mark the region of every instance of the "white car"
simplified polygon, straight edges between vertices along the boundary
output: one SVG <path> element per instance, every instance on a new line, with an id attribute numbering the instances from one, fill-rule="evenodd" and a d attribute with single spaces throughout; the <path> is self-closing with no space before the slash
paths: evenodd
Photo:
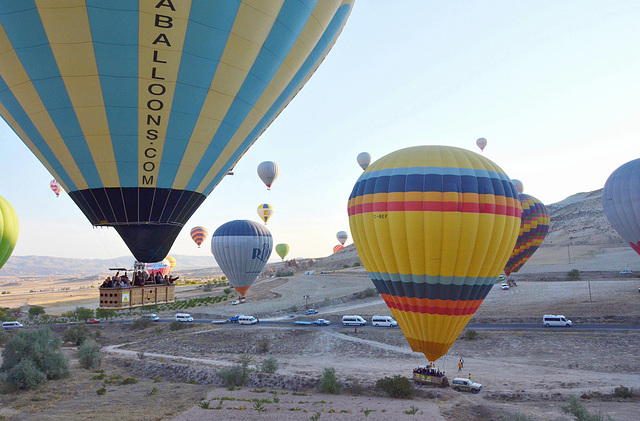
<path id="1" fill-rule="evenodd" d="M 632 271 L 628 269 L 627 269 L 620 271 L 619 274 L 632 274 Z"/>
<path id="2" fill-rule="evenodd" d="M 329 321 L 325 319 L 317 319 L 315 322 L 315 324 L 320 326 L 323 325 L 330 325 L 330 321 Z"/>
<path id="3" fill-rule="evenodd" d="M 238 300 L 236 300 L 232 302 L 232 305 L 239 305 L 241 302 Z"/>
<path id="4" fill-rule="evenodd" d="M 503 290 L 507 290 L 509 289 L 509 285 L 506 283 L 502 283 L 501 285 L 501 289 Z"/>

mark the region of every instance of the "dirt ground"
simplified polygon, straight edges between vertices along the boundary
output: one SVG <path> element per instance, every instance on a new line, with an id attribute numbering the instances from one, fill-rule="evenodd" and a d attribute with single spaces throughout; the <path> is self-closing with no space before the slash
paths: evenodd
<path id="1" fill-rule="evenodd" d="M 394 400 L 375 393 L 374 382 L 385 376 L 410 376 L 412 368 L 427 363 L 423 355 L 412 352 L 399 329 L 367 327 L 355 330 L 339 326 L 343 314 L 359 314 L 365 317 L 390 313 L 379 297 L 355 301 L 348 296 L 372 286 L 362 269 L 321 275 L 307 275 L 259 281 L 250 291 L 245 305 L 233 306 L 228 302 L 189 311 L 197 318 L 214 318 L 241 313 L 254 314 L 263 319 L 281 319 L 292 312 L 292 307 L 304 310 L 305 301 L 319 310 L 318 316 L 332 321 L 330 327 L 270 326 L 195 325 L 185 330 L 171 331 L 165 322 L 134 332 L 128 325 L 102 324 L 90 328 L 100 332 L 106 380 L 94 380 L 95 373 L 77 368 L 74 351 L 68 350 L 73 366 L 71 379 L 52 382 L 38 390 L 11 395 L 0 395 L 0 415 L 8 419 L 81 419 L 280 420 L 332 419 L 337 420 L 508 420 L 519 414 L 538 420 L 570 420 L 562 411 L 570 395 L 578 397 L 589 410 L 609 415 L 616 420 L 637 420 L 640 398 L 613 398 L 613 389 L 621 385 L 640 390 L 640 329 L 590 330 L 555 328 L 533 330 L 479 329 L 476 340 L 464 340 L 464 332 L 447 355 L 435 363 L 450 377 L 469 375 L 484 386 L 480 394 L 458 393 L 450 389 L 420 388 L 414 400 Z M 580 280 L 568 281 L 558 249 L 556 265 L 537 265 L 517 275 L 518 286 L 505 291 L 494 287 L 470 323 L 541 323 L 542 313 L 564 314 L 578 325 L 597 323 L 640 325 L 640 279 L 618 275 L 619 270 L 636 267 L 619 257 L 621 250 L 588 250 L 581 254 L 572 249 L 572 264 L 595 265 L 601 270 L 583 272 Z M 314 388 L 292 390 L 246 387 L 233 391 L 196 381 L 159 379 L 153 372 L 134 368 L 141 355 L 171 371 L 181 365 L 214 370 L 230 366 L 243 354 L 251 355 L 253 367 L 272 356 L 281 364 L 277 375 L 318 380 L 326 367 L 334 367 L 339 380 L 345 384 L 345 392 L 339 396 L 319 394 Z M 117 376 L 137 378 L 137 384 L 118 385 Z M 458 374 L 457 361 L 464 356 L 464 370 Z M 106 395 L 96 396 L 97 388 L 106 387 Z M 266 353 L 260 352 L 265 342 L 269 345 Z M 158 313 L 162 317 L 173 317 L 173 313 Z"/>

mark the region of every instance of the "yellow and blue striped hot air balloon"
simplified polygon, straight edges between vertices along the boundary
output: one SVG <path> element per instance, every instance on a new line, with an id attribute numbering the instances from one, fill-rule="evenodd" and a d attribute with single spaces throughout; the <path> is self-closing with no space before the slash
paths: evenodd
<path id="1" fill-rule="evenodd" d="M 154 262 L 163 260 L 181 229 L 201 203 L 311 77 L 337 39 L 351 11 L 354 0 L 295 0 L 265 1 L 233 0 L 108 0 L 25 0 L 0 2 L 0 114 L 64 188 L 94 226 L 114 226 L 138 261 Z"/>
<path id="2" fill-rule="evenodd" d="M 264 203 L 266 204 L 262 204 L 257 207 L 257 213 L 260 218 L 265 222 L 265 226 L 272 215 L 274 211 L 272 205 L 268 204 Z"/>
<path id="3" fill-rule="evenodd" d="M 193 241 L 197 244 L 198 248 L 199 248 L 206 238 L 208 234 L 208 232 L 205 227 L 200 226 L 196 226 L 190 230 L 190 235 Z"/>
<path id="4" fill-rule="evenodd" d="M 389 154 L 370 165 L 357 181 L 349 198 L 348 209 L 351 230 L 358 253 L 374 284 L 394 315 L 413 350 L 424 354 L 432 362 L 445 355 L 495 283 L 512 251 L 518 235 L 521 209 L 516 190 L 508 176 L 493 162 L 475 153 L 459 148 L 443 146 L 419 146 L 403 149 Z"/>
<path id="5" fill-rule="evenodd" d="M 0 270 L 11 255 L 16 245 L 19 231 L 19 221 L 14 208 L 7 200 L 0 196 Z"/>
<path id="6" fill-rule="evenodd" d="M 522 208 L 521 221 L 521 225 L 517 242 L 504 270 L 507 276 L 518 271 L 529 259 L 543 242 L 549 230 L 550 218 L 546 208 L 542 202 L 536 198 L 526 194 L 520 193 L 519 198 Z M 514 184 L 518 190 L 518 185 Z"/>

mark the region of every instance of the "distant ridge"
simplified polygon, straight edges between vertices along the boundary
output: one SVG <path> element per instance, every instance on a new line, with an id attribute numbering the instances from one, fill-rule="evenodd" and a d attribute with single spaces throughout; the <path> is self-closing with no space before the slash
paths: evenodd
<path id="1" fill-rule="evenodd" d="M 626 245 L 609 223 L 604 214 L 602 203 L 602 189 L 593 191 L 577 193 L 559 202 L 547 206 L 551 219 L 549 232 L 542 247 L 576 245 L 596 245 L 619 246 Z M 108 268 L 123 265 L 128 268 L 132 266 L 134 260 L 132 256 L 124 256 L 113 259 L 80 259 L 39 256 L 12 256 L 0 271 L 0 277 L 44 277 L 105 275 L 109 274 Z M 297 261 L 291 268 L 301 270 L 307 267 L 334 269 L 350 266 L 359 259 L 355 248 L 352 244 L 341 251 L 323 258 L 301 258 L 289 260 L 288 266 Z M 198 256 L 172 255 L 179 262 L 174 270 L 177 274 L 183 271 L 188 272 L 219 274 L 221 273 L 212 256 Z M 268 266 L 274 268 L 284 267 L 283 263 L 273 263 Z"/>

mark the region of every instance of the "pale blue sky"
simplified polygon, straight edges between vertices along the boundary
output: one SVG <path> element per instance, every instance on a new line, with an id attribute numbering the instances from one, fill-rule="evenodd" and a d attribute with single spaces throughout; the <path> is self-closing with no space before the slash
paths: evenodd
<path id="1" fill-rule="evenodd" d="M 234 176 L 226 177 L 189 221 L 169 254 L 211 255 L 209 238 L 199 250 L 189 237 L 189 228 L 201 224 L 211 232 L 231 219 L 259 219 L 255 210 L 260 203 L 271 203 L 276 210 L 268 224 L 275 243 L 286 242 L 292 247 L 288 257 L 321 257 L 331 254 L 339 229 L 349 231 L 346 203 L 351 190 L 361 172 L 355 158 L 362 150 L 372 153 L 374 160 L 397 149 L 422 144 L 445 144 L 479 152 L 474 143 L 479 136 L 489 140 L 484 155 L 501 166 L 510 177 L 523 180 L 525 191 L 549 205 L 577 192 L 601 189 L 610 173 L 625 162 L 640 157 L 640 1 L 561 1 L 391 1 L 357 0 L 347 26 L 330 54 L 310 81 L 236 166 Z M 130 254 L 113 229 L 93 228 L 65 192 L 57 200 L 48 187 L 52 177 L 3 121 L 0 125 L 2 152 L 0 159 L 0 192 L 17 210 L 22 228 L 14 255 L 40 255 L 87 258 L 112 258 Z M 281 173 L 269 192 L 255 173 L 258 164 L 266 159 L 278 162 Z"/>

